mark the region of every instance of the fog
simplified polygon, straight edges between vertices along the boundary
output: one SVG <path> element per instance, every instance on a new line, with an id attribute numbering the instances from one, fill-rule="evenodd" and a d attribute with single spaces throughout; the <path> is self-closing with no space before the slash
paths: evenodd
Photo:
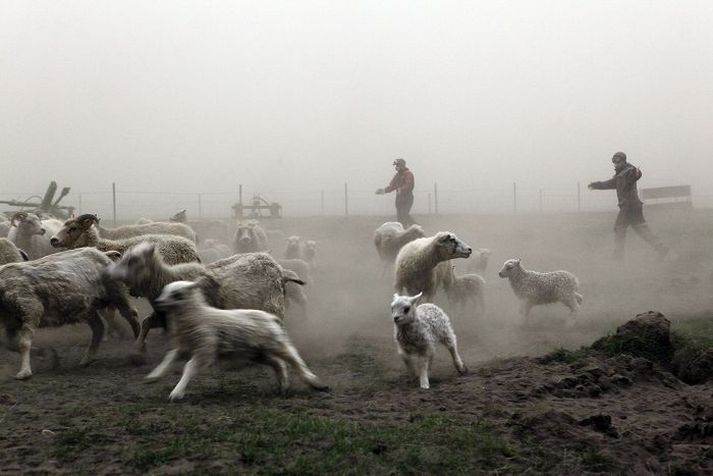
<path id="1" fill-rule="evenodd" d="M 447 204 L 448 191 L 498 190 L 491 198 L 506 209 L 513 181 L 530 193 L 543 188 L 569 204 L 577 184 L 610 177 L 612 153 L 622 149 L 644 173 L 640 186 L 692 184 L 697 204 L 713 205 L 713 192 L 709 191 L 713 145 L 713 3 L 706 1 L 668 1 L 352 2 L 3 1 L 0 5 L 0 116 L 1 198 L 22 198 L 41 191 L 53 179 L 77 192 L 108 192 L 115 181 L 122 191 L 148 192 L 225 193 L 214 199 L 216 207 L 233 200 L 238 185 L 281 201 L 294 214 L 317 211 L 319 190 L 328 190 L 328 211 L 340 209 L 342 183 L 349 182 L 355 211 L 391 213 L 393 199 L 373 196 L 373 189 L 385 185 L 393 174 L 392 159 L 403 156 L 417 177 L 416 213 L 425 211 L 428 190 L 437 181 Z M 612 194 L 586 194 L 589 206 L 615 208 Z M 451 198 L 453 202 L 491 200 L 484 194 Z"/>

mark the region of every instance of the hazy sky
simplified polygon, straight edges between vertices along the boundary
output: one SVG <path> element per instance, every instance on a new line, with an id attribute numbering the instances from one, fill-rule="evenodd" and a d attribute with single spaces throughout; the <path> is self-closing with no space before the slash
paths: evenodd
<path id="1" fill-rule="evenodd" d="M 713 169 L 713 1 L 362 1 L 16 1 L 0 0 L 0 192 L 42 190 L 52 178 L 77 190 L 105 190 L 115 181 L 125 190 L 233 191 L 238 183 L 263 191 L 338 189 L 345 180 L 356 190 L 371 190 L 384 185 L 393 173 L 392 159 L 404 156 L 423 190 L 436 180 L 443 189 L 478 188 L 519 181 L 533 187 L 563 187 L 611 176 L 611 153 L 623 149 L 644 172 L 643 186 L 692 183 L 698 191 L 710 188 Z"/>

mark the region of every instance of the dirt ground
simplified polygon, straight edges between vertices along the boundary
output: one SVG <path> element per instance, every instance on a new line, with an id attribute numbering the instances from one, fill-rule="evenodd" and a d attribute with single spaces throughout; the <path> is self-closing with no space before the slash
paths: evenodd
<path id="1" fill-rule="evenodd" d="M 168 337 L 156 330 L 150 335 L 147 363 L 137 366 L 129 364 L 130 339 L 103 342 L 95 362 L 84 368 L 77 366 L 90 332 L 82 326 L 39 330 L 34 343 L 57 349 L 61 365 L 53 370 L 51 359 L 32 355 L 34 376 L 27 382 L 14 381 L 20 358 L 2 347 L 0 357 L 0 474 L 251 473 L 313 474 L 318 473 L 532 473 L 572 474 L 605 473 L 713 474 L 713 382 L 686 386 L 665 369 L 639 358 L 586 356 L 575 360 L 537 358 L 560 348 L 576 349 L 614 331 L 616 327 L 642 311 L 659 310 L 677 326 L 694 316 L 712 317 L 713 243 L 705 239 L 713 230 L 713 212 L 648 213 L 651 226 L 673 249 L 663 262 L 632 233 L 626 260 L 611 261 L 613 214 L 417 217 L 429 233 L 450 229 L 474 247 L 490 247 L 494 252 L 486 274 L 486 315 L 450 315 L 470 374 L 458 377 L 443 348 L 437 353 L 431 376 L 432 388 L 425 392 L 408 379 L 395 349 L 389 311 L 392 278 L 384 275 L 371 241 L 372 231 L 385 220 L 378 217 L 288 219 L 265 226 L 319 241 L 319 261 L 307 292 L 310 298 L 309 316 L 288 315 L 286 327 L 306 361 L 332 390 L 315 394 L 296 381 L 289 397 L 278 396 L 270 369 L 250 368 L 238 372 L 213 369 L 190 383 L 184 402 L 169 404 L 166 397 L 178 378 L 177 374 L 152 385 L 141 381 L 169 347 Z M 521 256 L 525 267 L 542 271 L 567 268 L 579 277 L 586 304 L 571 326 L 567 309 L 557 305 L 537 307 L 526 321 L 517 314 L 518 304 L 507 282 L 496 277 L 503 260 Z M 270 446 L 270 440 L 281 441 L 285 456 Z M 424 442 L 399 441 L 398 434 Z M 269 435 L 256 444 L 250 435 Z M 315 422 L 315 428 L 299 426 L 300 422 Z M 279 256 L 283 244 L 272 243 Z M 442 439 L 431 442 L 428 431 Z M 438 454 L 424 454 L 426 446 Z"/>

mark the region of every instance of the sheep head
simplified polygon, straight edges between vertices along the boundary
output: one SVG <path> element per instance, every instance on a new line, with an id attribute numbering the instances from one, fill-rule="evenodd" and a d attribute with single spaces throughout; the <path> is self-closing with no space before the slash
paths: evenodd
<path id="1" fill-rule="evenodd" d="M 90 214 L 83 214 L 78 217 L 69 219 L 65 221 L 62 227 L 56 234 L 51 237 L 50 244 L 54 247 L 74 248 L 85 245 L 80 239 L 92 226 L 99 223 L 99 219 L 96 215 Z"/>
<path id="2" fill-rule="evenodd" d="M 510 259 L 505 262 L 502 268 L 498 273 L 501 278 L 507 278 L 514 275 L 517 272 L 522 269 L 521 266 L 521 258 L 516 258 L 514 259 Z"/>
<path id="3" fill-rule="evenodd" d="M 393 300 L 391 304 L 392 319 L 393 319 L 395 325 L 403 325 L 412 322 L 415 318 L 415 310 L 417 301 L 421 298 L 423 293 L 421 292 L 414 296 L 400 295 L 396 293 L 393 296 Z"/>

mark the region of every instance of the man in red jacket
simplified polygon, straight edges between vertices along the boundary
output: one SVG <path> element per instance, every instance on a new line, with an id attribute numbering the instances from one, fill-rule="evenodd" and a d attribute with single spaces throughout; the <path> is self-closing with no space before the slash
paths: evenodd
<path id="1" fill-rule="evenodd" d="M 616 152 L 612 158 L 615 169 L 614 177 L 605 181 L 593 182 L 588 185 L 589 189 L 616 189 L 617 193 L 618 203 L 620 210 L 615 223 L 615 244 L 614 259 L 623 258 L 626 232 L 629 225 L 643 239 L 663 258 L 669 250 L 651 231 L 643 216 L 643 204 L 639 198 L 636 183 L 642 176 L 640 169 L 628 163 L 625 152 Z"/>
<path id="2" fill-rule="evenodd" d="M 406 163 L 404 159 L 400 158 L 392 162 L 396 169 L 396 173 L 387 187 L 377 189 L 375 193 L 379 195 L 396 191 L 395 205 L 397 212 L 397 220 L 406 228 L 415 222 L 410 215 L 410 211 L 414 200 L 413 191 L 415 182 L 413 173 L 406 167 Z"/>

